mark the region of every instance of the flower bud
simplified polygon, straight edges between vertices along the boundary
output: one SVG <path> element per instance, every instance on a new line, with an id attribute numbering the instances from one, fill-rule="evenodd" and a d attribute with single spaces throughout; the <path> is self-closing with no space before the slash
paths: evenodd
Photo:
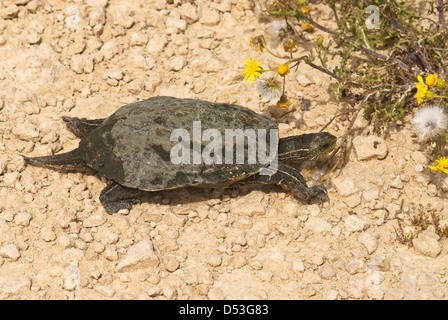
<path id="1" fill-rule="evenodd" d="M 443 89 L 445 86 L 445 80 L 441 78 L 438 78 L 437 81 L 436 87 L 440 89 Z"/>
<path id="2" fill-rule="evenodd" d="M 428 90 L 426 93 L 426 98 L 428 99 L 432 99 L 434 96 L 433 92 L 432 92 Z"/>
<path id="3" fill-rule="evenodd" d="M 303 6 L 302 5 L 301 10 L 303 13 L 308 13 L 310 9 L 309 6 Z"/>
<path id="4" fill-rule="evenodd" d="M 318 47 L 321 47 L 322 46 L 324 41 L 324 37 L 322 36 L 318 36 L 316 40 L 316 43 Z"/>

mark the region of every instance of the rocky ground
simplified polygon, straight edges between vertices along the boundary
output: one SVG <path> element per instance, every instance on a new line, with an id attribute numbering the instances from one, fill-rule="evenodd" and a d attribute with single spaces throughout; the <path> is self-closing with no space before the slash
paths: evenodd
<path id="1" fill-rule="evenodd" d="M 278 188 L 266 186 L 246 186 L 224 190 L 185 189 L 149 194 L 129 212 L 107 215 L 97 199 L 107 180 L 94 175 L 58 172 L 48 169 L 25 166 L 21 155 L 47 155 L 76 148 L 78 139 L 65 128 L 60 116 L 66 115 L 90 118 L 106 117 L 122 105 L 157 95 L 167 95 L 241 104 L 257 112 L 267 112 L 279 119 L 281 136 L 318 131 L 345 106 L 332 98 L 328 85 L 332 79 L 305 66 L 289 75 L 287 90 L 292 102 L 288 112 L 275 110 L 275 103 L 259 97 L 253 83 L 243 81 L 244 60 L 253 56 L 265 66 L 278 65 L 279 61 L 264 53 L 255 52 L 248 44 L 251 36 L 270 33 L 272 21 L 260 18 L 251 0 L 192 1 L 56 0 L 3 0 L 0 8 L 0 299 L 358 299 L 447 299 L 446 277 L 448 261 L 447 240 L 437 235 L 437 228 L 431 225 L 421 232 L 411 222 L 411 217 L 420 213 L 437 214 L 442 227 L 448 224 L 447 198 L 448 178 L 427 168 L 431 160 L 430 149 L 413 134 L 410 114 L 382 136 L 375 135 L 362 116 L 356 122 L 357 133 L 345 167 L 332 173 L 327 182 L 330 201 L 321 205 L 303 205 Z M 340 137 L 348 124 L 348 118 L 335 119 L 327 130 Z M 299 54 L 309 50 L 317 33 L 300 34 Z M 324 7 L 312 6 L 315 15 L 324 24 L 331 25 L 331 12 Z M 302 98 L 311 99 L 310 110 L 301 111 Z M 309 179 L 322 173 L 314 168 Z M 399 230 L 410 239 L 405 245 Z"/>

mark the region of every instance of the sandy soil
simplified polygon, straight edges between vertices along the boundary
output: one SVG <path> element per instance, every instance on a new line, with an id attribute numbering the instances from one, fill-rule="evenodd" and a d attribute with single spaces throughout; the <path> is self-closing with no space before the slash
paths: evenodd
<path id="1" fill-rule="evenodd" d="M 446 299 L 446 276 L 448 261 L 447 240 L 439 238 L 432 227 L 416 236 L 411 247 L 397 240 L 398 220 L 407 236 L 418 231 L 410 223 L 410 216 L 423 210 L 441 215 L 441 225 L 447 225 L 446 192 L 448 188 L 448 179 L 427 169 L 431 161 L 430 150 L 413 134 L 409 115 L 388 130 L 384 137 L 376 136 L 361 116 L 356 123 L 358 135 L 354 140 L 346 167 L 331 174 L 327 182 L 330 201 L 320 206 L 302 204 L 276 187 L 248 186 L 223 190 L 178 190 L 149 194 L 129 212 L 107 215 L 97 197 L 107 181 L 100 177 L 25 166 L 21 154 L 36 156 L 72 150 L 79 140 L 65 128 L 61 117 L 65 115 L 92 118 L 106 117 L 122 105 L 157 95 L 167 95 L 239 104 L 258 112 L 266 111 L 279 119 L 281 136 L 317 131 L 346 106 L 333 100 L 328 86 L 332 79 L 304 66 L 290 75 L 286 88 L 293 104 L 287 112 L 275 111 L 275 102 L 260 99 L 253 84 L 243 82 L 244 59 L 253 56 L 265 66 L 275 66 L 280 63 L 266 53 L 258 53 L 248 46 L 250 36 L 270 33 L 272 22 L 256 15 L 250 0 L 194 1 L 139 0 L 131 1 L 109 0 L 3 0 L 0 8 L 0 299 L 395 299 Z M 327 129 L 339 137 L 348 125 L 348 119 L 339 118 Z M 309 49 L 316 34 L 299 35 L 299 54 Z M 331 25 L 330 11 L 314 6 L 315 14 L 325 24 Z M 312 101 L 309 112 L 300 110 L 303 97 Z M 313 169 L 310 179 L 323 173 Z"/>

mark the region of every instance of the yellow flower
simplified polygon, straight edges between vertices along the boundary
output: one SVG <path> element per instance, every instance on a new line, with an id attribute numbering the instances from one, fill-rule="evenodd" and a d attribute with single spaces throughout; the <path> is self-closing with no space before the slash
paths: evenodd
<path id="1" fill-rule="evenodd" d="M 307 32 L 312 33 L 314 30 L 313 26 L 312 26 L 308 23 L 307 22 L 303 22 L 301 25 L 302 30 Z"/>
<path id="2" fill-rule="evenodd" d="M 284 95 L 282 95 L 279 100 L 276 104 L 276 109 L 280 108 L 284 108 L 286 109 L 291 105 L 291 101 Z"/>
<path id="3" fill-rule="evenodd" d="M 251 59 L 253 60 L 249 60 L 249 58 L 247 58 L 245 63 L 246 65 L 246 70 L 241 74 L 245 74 L 245 82 L 249 78 L 250 81 L 253 82 L 255 76 L 260 77 L 263 70 L 260 66 L 263 63 L 259 62 L 255 62 L 254 58 Z"/>
<path id="4" fill-rule="evenodd" d="M 307 0 L 298 0 L 298 4 L 300 9 L 303 13 L 307 13 L 310 9 L 307 5 Z"/>
<path id="5" fill-rule="evenodd" d="M 290 73 L 290 67 L 288 65 L 284 64 L 281 65 L 277 68 L 279 75 L 283 77 Z"/>
<path id="6" fill-rule="evenodd" d="M 448 159 L 445 157 L 441 157 L 440 159 L 436 160 L 437 164 L 437 166 L 429 166 L 429 168 L 438 172 L 443 172 L 448 174 L 448 169 L 445 168 L 448 168 Z"/>
<path id="7" fill-rule="evenodd" d="M 426 97 L 426 93 L 428 90 L 428 86 L 425 84 L 424 83 L 422 78 L 419 74 L 418 76 L 418 81 L 420 82 L 416 84 L 417 89 L 417 93 L 416 96 L 418 104 L 421 104 L 424 100 Z"/>
<path id="8" fill-rule="evenodd" d="M 434 87 L 435 85 L 436 87 L 437 81 L 437 74 L 431 74 L 426 77 L 426 83 L 429 87 L 430 88 Z"/>
<path id="9" fill-rule="evenodd" d="M 322 46 L 324 41 L 324 37 L 322 36 L 318 36 L 316 39 L 316 43 L 318 47 L 321 47 Z"/>

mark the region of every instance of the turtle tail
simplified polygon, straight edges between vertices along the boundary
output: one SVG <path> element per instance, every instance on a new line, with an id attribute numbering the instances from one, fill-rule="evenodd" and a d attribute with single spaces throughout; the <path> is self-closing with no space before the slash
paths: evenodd
<path id="1" fill-rule="evenodd" d="M 79 148 L 69 151 L 70 152 L 50 156 L 34 157 L 29 157 L 23 156 L 25 163 L 30 165 L 42 167 L 53 168 L 57 170 L 66 171 L 82 171 L 88 168 L 87 167 L 84 161 L 81 153 Z"/>

